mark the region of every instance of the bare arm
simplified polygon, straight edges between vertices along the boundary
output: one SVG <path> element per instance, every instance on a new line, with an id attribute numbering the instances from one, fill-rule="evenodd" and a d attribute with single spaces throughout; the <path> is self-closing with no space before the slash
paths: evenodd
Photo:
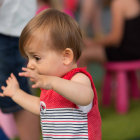
<path id="1" fill-rule="evenodd" d="M 56 77 L 52 85 L 53 86 L 53 90 L 55 91 L 67 99 L 76 104 L 83 106 L 89 105 L 93 100 L 93 98 L 94 94 L 92 89 L 91 87 L 91 83 L 88 77 L 85 75 L 81 73 L 79 73 L 75 75 L 71 80 L 71 81 L 60 78 L 58 78 Z"/>
<path id="2" fill-rule="evenodd" d="M 111 25 L 111 32 L 107 35 L 101 39 L 97 40 L 95 40 L 95 43 L 102 46 L 108 46 L 112 45 L 117 46 L 121 41 L 123 35 L 124 27 L 124 13 L 122 5 L 121 0 L 114 0 L 111 5 L 112 22 Z"/>
<path id="3" fill-rule="evenodd" d="M 20 89 L 17 91 L 17 95 L 12 97 L 13 101 L 14 101 L 22 107 L 32 113 L 38 115 L 40 115 L 40 98 L 32 95 L 27 94 L 27 93 Z"/>
<path id="4" fill-rule="evenodd" d="M 40 113 L 40 112 L 39 108 L 40 110 L 39 104 L 40 100 L 39 97 L 36 97 L 32 95 L 27 94 L 27 93 L 20 89 L 19 84 L 16 78 L 12 73 L 11 76 L 6 80 L 7 86 L 5 87 L 3 86 L 1 87 L 3 91 L 3 93 L 0 93 L 1 98 L 2 97 L 6 96 L 11 97 L 14 101 L 25 109 L 37 115 L 41 114 Z"/>
<path id="5" fill-rule="evenodd" d="M 96 3 L 92 0 L 88 0 L 88 2 L 84 0 L 82 1 L 81 2 L 81 14 L 79 15 L 81 15 L 79 20 L 81 28 L 81 29 L 85 31 L 86 29 L 86 28 L 91 20 L 93 12 L 93 8 L 95 4 Z"/>
<path id="6" fill-rule="evenodd" d="M 83 106 L 90 104 L 93 99 L 94 94 L 93 93 L 92 86 L 91 88 L 91 83 L 88 77 L 85 75 L 81 73 L 76 74 L 71 80 L 71 81 L 63 79 L 58 77 L 42 75 L 39 75 L 35 73 L 31 70 L 27 68 L 24 68 L 21 70 L 26 71 L 19 74 L 21 76 L 30 77 L 30 79 L 36 84 L 32 85 L 32 88 L 42 88 L 47 90 L 51 90 L 52 89 L 67 99 L 76 104 Z"/>

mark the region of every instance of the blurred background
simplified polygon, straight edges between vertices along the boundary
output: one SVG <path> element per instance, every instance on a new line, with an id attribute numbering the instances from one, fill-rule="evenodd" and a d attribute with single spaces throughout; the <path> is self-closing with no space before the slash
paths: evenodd
<path id="1" fill-rule="evenodd" d="M 81 28 L 83 37 L 84 45 L 84 51 L 86 51 L 86 48 L 90 49 L 95 47 L 93 46 L 98 46 L 103 49 L 102 45 L 103 46 L 115 46 L 116 49 L 116 46 L 122 46 L 123 45 L 122 41 L 131 23 L 132 24 L 132 28 L 138 25 L 140 26 L 140 0 L 36 0 L 36 8 L 35 15 L 41 12 L 42 10 L 50 8 L 55 8 L 68 14 L 74 18 L 79 24 Z M 89 58 L 84 57 L 80 61 L 80 65 L 83 65 L 81 61 L 85 59 L 88 60 L 83 64 L 86 64 L 88 72 L 92 75 L 98 95 L 99 108 L 102 120 L 102 140 L 140 140 L 140 102 L 139 98 L 135 99 L 129 98 L 129 107 L 127 112 L 121 113 L 117 112 L 116 107 L 116 90 L 113 91 L 112 96 L 115 98 L 112 98 L 110 106 L 106 107 L 102 104 L 102 90 L 104 77 L 106 73 L 106 69 L 103 65 L 111 61 L 112 62 L 138 60 L 140 59 L 140 49 L 138 49 L 140 46 L 140 39 L 136 43 L 138 47 L 136 49 L 134 46 L 134 51 L 130 49 L 131 52 L 134 52 L 132 55 L 124 51 L 120 50 L 120 54 L 127 57 L 123 57 L 120 55 L 121 59 L 115 58 L 109 55 L 101 58 L 94 58 L 94 53 L 93 53 L 93 57 Z M 138 79 L 138 85 L 140 85 L 139 70 L 136 69 L 136 75 Z M 119 51 L 113 50 L 112 54 L 119 56 Z M 34 92 L 38 97 L 40 90 L 35 90 Z M 114 89 L 116 86 L 114 80 L 111 84 Z M 136 10 L 138 5 L 138 10 L 131 13 L 131 8 Z M 0 6 L 2 6 L 2 3 L 7 0 L 0 0 Z M 138 35 L 135 38 L 140 34 L 140 30 L 134 33 Z M 99 56 L 101 51 L 97 52 L 95 53 Z M 130 22 L 127 25 L 126 21 Z M 95 51 L 91 49 L 91 52 Z M 138 57 L 132 57 L 136 55 Z M 125 44 L 130 44 L 129 42 Z M 128 59 L 129 55 L 131 57 Z M 134 54 L 135 52 L 139 53 Z"/>

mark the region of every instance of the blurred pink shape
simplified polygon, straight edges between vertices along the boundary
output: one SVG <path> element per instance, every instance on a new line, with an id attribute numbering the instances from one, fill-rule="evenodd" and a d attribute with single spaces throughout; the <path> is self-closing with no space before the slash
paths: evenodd
<path id="1" fill-rule="evenodd" d="M 130 84 L 131 91 L 132 93 L 132 97 L 136 99 L 139 99 L 140 95 L 138 85 L 136 74 L 136 70 L 140 69 L 140 60 L 136 60 L 138 61 L 119 62 L 109 62 L 104 65 L 105 70 L 106 68 L 105 80 L 104 78 L 103 88 L 103 92 L 102 101 L 103 105 L 107 106 L 110 104 L 111 100 L 111 87 L 112 77 L 112 73 L 115 73 L 116 79 L 116 85 L 117 83 L 116 92 L 116 108 L 117 112 L 121 114 L 125 114 L 128 110 L 129 104 L 129 92 L 128 88 L 129 86 L 128 84 Z M 129 83 L 128 82 L 129 80 Z"/>
<path id="2" fill-rule="evenodd" d="M 78 4 L 79 0 L 65 0 L 64 3 L 65 3 L 65 7 L 71 9 L 74 13 L 76 11 Z"/>
<path id="3" fill-rule="evenodd" d="M 13 114 L 9 113 L 11 114 L 5 114 L 1 112 L 1 109 L 0 111 L 0 125 L 4 132 L 7 136 L 7 137 L 11 139 L 12 138 L 16 138 L 14 137 L 18 136 L 18 132 L 16 127 Z"/>

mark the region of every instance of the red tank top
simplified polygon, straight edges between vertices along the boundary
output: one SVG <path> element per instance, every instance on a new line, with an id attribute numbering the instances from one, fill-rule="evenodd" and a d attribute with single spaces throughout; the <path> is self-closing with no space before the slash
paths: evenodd
<path id="1" fill-rule="evenodd" d="M 85 113 L 81 110 L 79 109 L 77 105 L 71 102 L 65 98 L 54 91 L 52 90 L 46 90 L 42 89 L 41 91 L 40 102 L 40 112 L 42 131 L 43 139 L 59 139 L 57 140 L 64 139 L 73 139 L 86 140 L 84 139 L 93 140 L 101 140 L 101 119 L 100 114 L 98 108 L 98 103 L 97 94 L 91 75 L 87 72 L 85 68 L 77 68 L 72 70 L 62 77 L 63 79 L 70 80 L 77 73 L 83 73 L 89 77 L 94 93 L 93 106 L 89 113 Z"/>

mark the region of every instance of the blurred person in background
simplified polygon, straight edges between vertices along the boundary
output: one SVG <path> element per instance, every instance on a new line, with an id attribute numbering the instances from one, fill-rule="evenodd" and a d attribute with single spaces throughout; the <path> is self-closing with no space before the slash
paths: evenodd
<path id="1" fill-rule="evenodd" d="M 63 12 L 69 15 L 74 18 L 74 14 L 72 10 L 70 8 L 66 7 L 65 2 L 65 0 L 37 0 L 37 8 L 36 15 L 42 11 L 49 8 L 53 8 Z"/>
<path id="2" fill-rule="evenodd" d="M 72 10 L 73 9 L 71 9 L 67 7 L 66 8 L 65 1 L 66 0 L 51 0 L 52 2 L 52 8 L 56 9 L 69 15 L 74 18 L 74 14 Z"/>
<path id="3" fill-rule="evenodd" d="M 80 10 L 81 9 L 79 21 L 80 26 L 82 30 L 83 35 L 84 37 L 88 36 L 87 29 L 88 26 L 90 25 L 92 29 L 91 29 L 94 35 L 94 37 L 98 37 L 97 38 L 101 36 L 102 34 L 101 16 L 102 10 L 102 0 L 90 0 L 84 1 L 86 0 L 81 0 L 81 6 Z"/>
<path id="4" fill-rule="evenodd" d="M 25 91 L 30 94 L 29 87 L 28 88 L 27 78 L 17 76 L 20 71 L 21 73 L 21 68 L 25 66 L 26 61 L 25 59 L 21 57 L 19 50 L 18 41 L 19 43 L 19 37 L 23 28 L 35 14 L 36 6 L 36 1 L 34 0 L 6 0 L 0 3 L 1 6 L 0 9 L 0 87 L 4 84 L 6 87 L 5 80 L 9 77 L 10 73 L 14 73 L 16 76 L 20 84 L 20 87 Z M 20 140 L 39 140 L 40 138 L 40 126 L 39 117 L 25 110 L 21 107 L 11 100 L 11 98 L 7 97 L 1 98 L 0 96 L 0 108 L 3 113 L 13 113 L 19 134 L 19 136 Z M 0 130 L 1 131 L 0 135 L 0 139 L 2 140 L 6 140 L 9 138 L 6 138 L 2 132 L 2 130 Z M 2 91 L 0 88 L 0 92 Z"/>
<path id="5" fill-rule="evenodd" d="M 66 8 L 71 10 L 73 13 L 76 13 L 80 0 L 64 0 L 64 4 Z"/>
<path id="6" fill-rule="evenodd" d="M 80 59 L 80 66 L 83 66 L 88 65 L 89 62 L 95 62 L 104 63 L 108 61 L 127 61 L 140 59 L 140 38 L 139 40 L 140 34 L 140 0 L 113 0 L 111 4 L 111 8 L 112 20 L 111 30 L 109 34 L 100 39 L 86 39 L 84 40 L 85 46 L 84 50 Z"/>
<path id="7" fill-rule="evenodd" d="M 37 8 L 36 15 L 42 11 L 44 10 L 52 7 L 52 3 L 51 0 L 37 0 Z"/>

